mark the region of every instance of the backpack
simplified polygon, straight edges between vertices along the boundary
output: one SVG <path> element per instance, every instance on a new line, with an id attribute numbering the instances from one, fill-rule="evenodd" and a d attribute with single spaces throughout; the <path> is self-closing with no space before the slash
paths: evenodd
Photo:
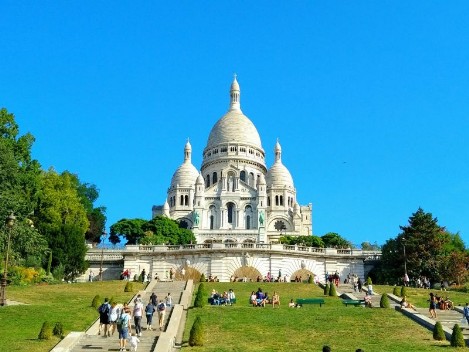
<path id="1" fill-rule="evenodd" d="M 103 303 L 99 308 L 99 310 L 98 308 L 99 313 L 104 314 L 109 314 L 109 305 L 107 303 Z"/>
<path id="2" fill-rule="evenodd" d="M 117 326 L 120 328 L 122 328 L 126 323 L 126 313 L 122 312 L 116 321 Z"/>

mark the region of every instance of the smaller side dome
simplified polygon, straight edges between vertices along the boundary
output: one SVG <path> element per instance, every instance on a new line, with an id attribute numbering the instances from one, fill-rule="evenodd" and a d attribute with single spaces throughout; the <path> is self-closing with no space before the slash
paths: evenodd
<path id="1" fill-rule="evenodd" d="M 274 148 L 275 157 L 275 161 L 272 167 L 268 171 L 266 177 L 266 181 L 268 186 L 287 187 L 294 188 L 293 179 L 289 171 L 283 164 L 281 160 L 281 147 L 278 139 Z"/>
<path id="2" fill-rule="evenodd" d="M 196 185 L 203 185 L 204 183 L 204 179 L 201 173 L 199 173 L 199 174 L 196 181 Z"/>
<path id="3" fill-rule="evenodd" d="M 181 186 L 184 187 L 189 187 L 194 186 L 195 183 L 199 174 L 198 170 L 192 165 L 191 160 L 191 146 L 188 140 L 184 149 L 184 161 L 182 165 L 177 169 L 173 175 L 171 182 L 171 187 Z"/>

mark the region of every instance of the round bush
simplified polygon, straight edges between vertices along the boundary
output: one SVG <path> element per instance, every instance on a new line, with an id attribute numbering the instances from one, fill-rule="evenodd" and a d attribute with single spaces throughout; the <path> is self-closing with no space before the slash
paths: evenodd
<path id="1" fill-rule="evenodd" d="M 204 331 L 202 322 L 200 316 L 198 316 L 195 320 L 193 325 L 190 331 L 189 344 L 191 346 L 203 346 L 204 335 Z"/>
<path id="2" fill-rule="evenodd" d="M 50 323 L 46 321 L 46 322 L 43 323 L 42 327 L 38 336 L 38 339 L 44 340 L 48 340 L 51 339 L 52 335 L 52 328 Z"/>
<path id="3" fill-rule="evenodd" d="M 63 324 L 59 322 L 56 322 L 53 329 L 53 334 L 54 336 L 63 337 L 65 335 L 64 332 Z"/>
<path id="4" fill-rule="evenodd" d="M 383 293 L 385 294 L 382 294 L 380 301 L 380 307 L 383 308 L 390 308 L 390 306 L 387 294 Z"/>
<path id="5" fill-rule="evenodd" d="M 403 286 L 401 287 L 400 296 L 402 297 L 407 296 L 407 290 L 405 286 Z"/>
<path id="6" fill-rule="evenodd" d="M 198 308 L 202 308 L 205 304 L 205 288 L 203 283 L 202 282 L 199 286 L 194 302 L 194 307 Z"/>
<path id="7" fill-rule="evenodd" d="M 453 328 L 453 330 L 451 338 L 451 346 L 454 347 L 466 347 L 464 337 L 462 333 L 462 331 L 459 325 L 457 324 L 455 324 Z"/>
<path id="8" fill-rule="evenodd" d="M 393 289 L 393 295 L 398 296 L 400 296 L 400 289 L 395 285 Z"/>
<path id="9" fill-rule="evenodd" d="M 327 284 L 324 286 L 324 295 L 327 295 L 325 296 L 329 295 L 329 289 L 330 291 L 329 284 L 325 283 Z"/>
<path id="10" fill-rule="evenodd" d="M 101 299 L 99 295 L 95 295 L 92 301 L 91 306 L 92 307 L 96 309 L 100 306 L 101 302 L 100 303 Z"/>
<path id="11" fill-rule="evenodd" d="M 128 281 L 125 286 L 124 291 L 125 292 L 133 292 L 133 283 Z"/>
<path id="12" fill-rule="evenodd" d="M 334 284 L 331 284 L 330 287 L 329 292 L 329 296 L 337 296 L 336 288 Z"/>
<path id="13" fill-rule="evenodd" d="M 441 322 L 438 321 L 434 326 L 433 332 L 433 336 L 434 340 L 442 341 L 446 339 L 445 332 L 444 334 L 443 328 Z"/>

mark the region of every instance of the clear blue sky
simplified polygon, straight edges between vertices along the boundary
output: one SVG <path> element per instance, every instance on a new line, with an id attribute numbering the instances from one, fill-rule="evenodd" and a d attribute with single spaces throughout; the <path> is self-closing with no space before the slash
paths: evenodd
<path id="1" fill-rule="evenodd" d="M 357 244 L 366 241 L 382 243 L 399 233 L 399 225 L 405 225 L 410 215 L 420 207 L 434 215 L 451 232 L 458 232 L 469 245 L 469 148 L 466 141 L 469 129 L 469 1 L 406 1 L 310 1 L 277 3 L 269 1 L 180 1 L 176 2 L 94 1 L 3 1 L 0 7 L 0 106 L 14 113 L 22 133 L 31 132 L 36 138 L 32 154 L 46 169 L 52 166 L 58 171 L 68 170 L 77 174 L 81 181 L 96 184 L 100 191 L 98 205 L 107 206 L 108 226 L 123 218 L 150 218 L 152 204 L 163 204 L 173 173 L 182 162 L 184 144 L 189 136 L 193 149 L 193 165 L 200 168 L 202 152 L 212 126 L 226 112 L 229 101 L 228 91 L 234 71 L 238 74 L 243 112 L 253 121 L 259 131 L 269 167 L 273 164 L 273 147 L 278 137 L 283 149 L 282 160 L 293 176 L 300 204 L 313 203 L 313 229 L 316 236 L 334 231 Z"/>

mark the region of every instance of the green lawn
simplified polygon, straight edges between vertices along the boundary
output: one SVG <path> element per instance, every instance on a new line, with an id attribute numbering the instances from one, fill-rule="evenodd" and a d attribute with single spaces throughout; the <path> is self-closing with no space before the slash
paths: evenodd
<path id="1" fill-rule="evenodd" d="M 314 285 L 293 283 L 206 283 L 208 293 L 213 289 L 223 291 L 233 288 L 236 294 L 237 302 L 235 306 L 208 306 L 190 309 L 184 336 L 184 350 L 204 351 L 321 351 L 323 344 L 329 344 L 334 352 L 353 351 L 361 347 L 365 352 L 376 351 L 397 352 L 420 351 L 441 351 L 449 347 L 449 343 L 433 341 L 432 332 L 418 325 L 398 312 L 391 309 L 352 307 L 345 307 L 339 298 L 325 297 L 326 304 L 321 307 L 315 305 L 298 308 L 288 308 L 288 301 L 293 298 L 324 297 L 322 290 Z M 248 303 L 248 298 L 252 290 L 257 290 L 258 285 L 271 294 L 275 291 L 279 292 L 281 299 L 281 309 L 251 307 Z M 205 329 L 205 343 L 203 347 L 190 347 L 187 343 L 191 326 L 197 316 L 201 316 Z"/>
<path id="2" fill-rule="evenodd" d="M 97 293 L 102 297 L 114 298 L 117 302 L 128 301 L 134 294 L 124 292 L 125 281 L 108 281 L 102 282 L 32 286 L 7 286 L 7 298 L 27 304 L 23 305 L 15 305 L 0 307 L 0 321 L 1 351 L 17 351 L 40 352 L 49 351 L 59 340 L 55 337 L 51 340 L 46 341 L 36 339 L 44 321 L 48 321 L 52 323 L 61 322 L 67 332 L 72 331 L 84 331 L 91 325 L 98 316 L 97 310 L 90 306 L 93 298 Z M 143 288 L 142 283 L 134 283 L 134 292 Z"/>
<path id="3" fill-rule="evenodd" d="M 447 297 L 455 303 L 453 304 L 461 306 L 468 302 L 469 302 L 469 294 L 455 291 L 449 291 L 431 290 L 416 288 L 407 287 L 407 296 L 410 302 L 418 307 L 429 307 L 429 297 L 430 291 L 437 295 L 444 298 Z M 377 285 L 373 285 L 373 290 L 382 293 L 392 293 L 394 286 Z M 399 287 L 399 293 L 401 288 Z"/>

